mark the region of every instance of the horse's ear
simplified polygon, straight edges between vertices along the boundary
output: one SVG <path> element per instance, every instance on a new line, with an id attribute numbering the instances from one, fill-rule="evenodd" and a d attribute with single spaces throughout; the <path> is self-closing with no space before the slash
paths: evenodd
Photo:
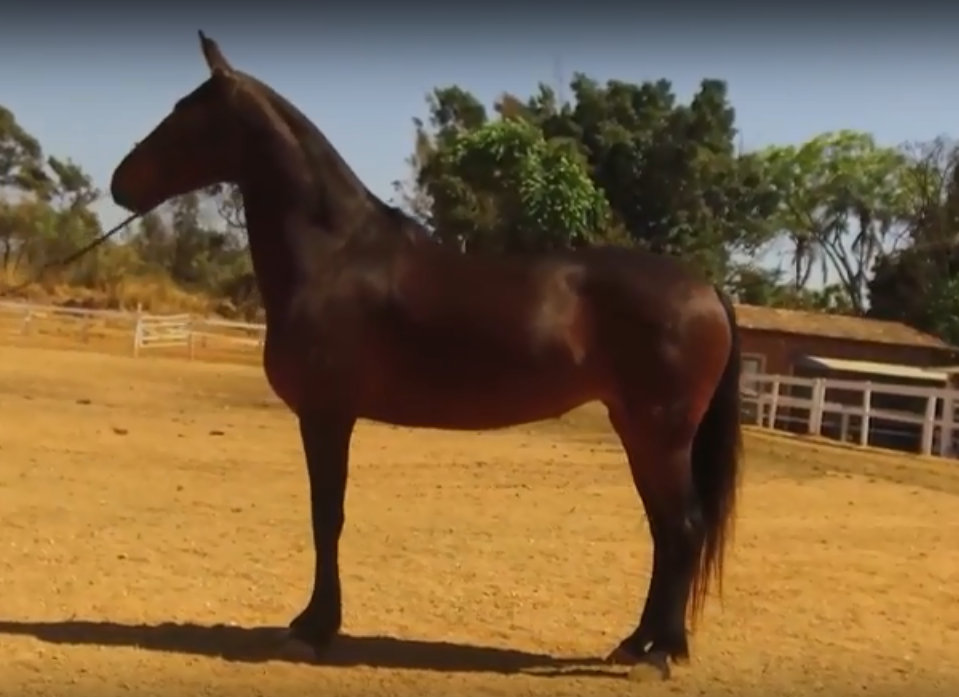
<path id="1" fill-rule="evenodd" d="M 233 68 L 223 55 L 219 47 L 215 41 L 206 36 L 201 29 L 198 33 L 203 54 L 212 74 L 230 75 L 233 71 Z"/>

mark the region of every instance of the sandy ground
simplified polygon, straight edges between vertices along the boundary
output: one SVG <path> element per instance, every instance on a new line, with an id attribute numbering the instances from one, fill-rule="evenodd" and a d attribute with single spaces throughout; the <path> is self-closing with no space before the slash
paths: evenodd
<path id="1" fill-rule="evenodd" d="M 489 434 L 416 432 L 363 423 L 356 434 L 343 556 L 347 634 L 322 666 L 262 648 L 264 627 L 284 624 L 306 599 L 312 566 L 304 469 L 293 419 L 270 398 L 260 371 L 255 367 L 2 347 L 0 370 L 0 695 L 153 694 L 373 695 L 671 695 L 954 694 L 959 682 L 959 465 L 757 435 L 750 436 L 739 532 L 728 570 L 725 601 L 712 603 L 693 643 L 694 661 L 667 682 L 638 684 L 596 662 L 632 628 L 646 587 L 650 553 L 645 524 L 620 451 L 597 410 L 587 408 L 562 421 Z"/>

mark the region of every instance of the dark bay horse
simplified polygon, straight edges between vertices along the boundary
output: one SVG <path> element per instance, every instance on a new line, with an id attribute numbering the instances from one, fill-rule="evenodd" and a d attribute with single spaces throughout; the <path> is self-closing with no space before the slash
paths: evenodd
<path id="1" fill-rule="evenodd" d="M 253 264 L 268 323 L 263 367 L 271 387 L 298 419 L 308 472 L 315 559 L 314 589 L 305 608 L 290 624 L 289 636 L 319 650 L 342 628 L 339 556 L 351 435 L 358 417 L 409 427 L 486 430 L 557 417 L 586 402 L 602 401 L 626 452 L 635 487 L 645 508 L 654 545 L 652 574 L 645 604 L 635 630 L 609 655 L 612 662 L 630 664 L 649 661 L 665 671 L 669 661 L 689 660 L 686 619 L 696 620 L 712 580 L 721 581 L 724 552 L 732 526 L 740 465 L 739 380 L 740 358 L 734 309 L 722 293 L 673 259 L 621 248 L 600 248 L 519 258 L 470 255 L 434 243 L 418 224 L 372 195 L 310 119 L 265 84 L 231 67 L 216 44 L 200 32 L 201 48 L 212 75 L 175 107 L 119 164 L 110 183 L 114 201 L 133 212 L 146 213 L 170 198 L 222 181 L 236 184 L 243 195 Z"/>

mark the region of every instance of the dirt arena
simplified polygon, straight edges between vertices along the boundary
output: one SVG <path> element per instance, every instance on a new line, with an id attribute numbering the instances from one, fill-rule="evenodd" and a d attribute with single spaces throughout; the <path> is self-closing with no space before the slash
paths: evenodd
<path id="1" fill-rule="evenodd" d="M 271 399 L 256 367 L 7 347 L 0 350 L 0 695 L 141 694 L 372 695 L 674 695 L 949 694 L 959 682 L 959 465 L 751 433 L 737 542 L 729 563 L 724 604 L 712 603 L 693 642 L 694 662 L 667 682 L 638 684 L 595 662 L 632 628 L 647 583 L 650 541 L 621 453 L 597 409 L 587 408 L 562 421 L 482 435 L 403 430 L 364 423 L 356 433 L 343 555 L 347 633 L 323 665 L 304 663 L 301 656 L 263 652 L 264 627 L 285 623 L 307 598 L 312 567 L 304 470 L 294 420 Z"/>

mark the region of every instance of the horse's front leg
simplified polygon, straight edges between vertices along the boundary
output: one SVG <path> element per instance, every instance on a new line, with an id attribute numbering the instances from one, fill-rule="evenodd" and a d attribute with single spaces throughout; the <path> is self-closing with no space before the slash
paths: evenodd
<path id="1" fill-rule="evenodd" d="M 349 445 L 355 422 L 355 418 L 329 414 L 324 411 L 300 410 L 299 425 L 306 458 L 309 479 L 312 526 L 315 555 L 315 571 L 313 589 L 308 605 L 290 624 L 291 636 L 318 651 L 327 645 L 339 631 L 342 623 L 342 602 L 338 560 L 339 542 L 345 519 L 344 506 L 348 472 Z"/>

